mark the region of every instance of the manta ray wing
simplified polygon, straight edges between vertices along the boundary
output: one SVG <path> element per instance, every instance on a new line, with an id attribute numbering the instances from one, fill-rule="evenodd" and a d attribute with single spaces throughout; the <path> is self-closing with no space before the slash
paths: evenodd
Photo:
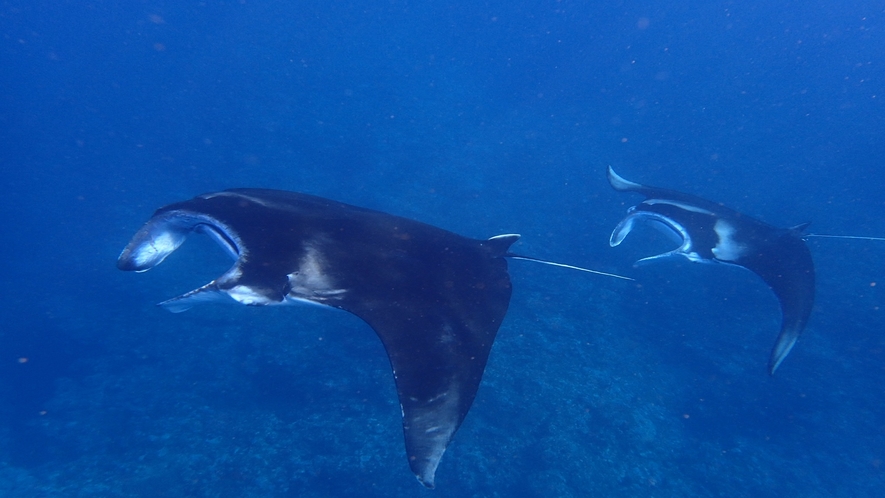
<path id="1" fill-rule="evenodd" d="M 510 281 L 501 251 L 477 251 L 467 246 L 449 246 L 444 254 L 434 254 L 431 261 L 412 261 L 421 278 L 407 279 L 391 290 L 391 296 L 379 303 L 356 302 L 347 303 L 344 307 L 361 317 L 375 329 L 388 351 L 395 378 L 404 418 L 403 426 L 410 467 L 423 484 L 433 488 L 435 470 L 446 447 L 463 420 L 474 399 L 497 331 L 506 312 L 511 292 Z"/>
<path id="2" fill-rule="evenodd" d="M 756 241 L 753 251 L 749 251 L 737 260 L 737 264 L 745 267 L 760 276 L 772 290 L 780 304 L 782 312 L 782 324 L 780 332 L 769 359 L 769 372 L 773 374 L 789 353 L 804 329 L 812 311 L 815 289 L 815 273 L 811 253 L 797 231 L 788 229 L 767 230 L 764 239 Z"/>

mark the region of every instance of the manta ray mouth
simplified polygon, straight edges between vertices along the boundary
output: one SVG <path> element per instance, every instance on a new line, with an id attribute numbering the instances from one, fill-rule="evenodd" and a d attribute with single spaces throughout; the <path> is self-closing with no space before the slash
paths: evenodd
<path id="1" fill-rule="evenodd" d="M 610 238 L 610 246 L 614 247 L 619 245 L 635 227 L 637 222 L 643 222 L 662 233 L 679 245 L 676 249 L 652 256 L 647 257 L 636 261 L 636 265 L 676 255 L 684 256 L 693 261 L 699 259 L 692 251 L 692 242 L 687 230 L 682 225 L 671 218 L 654 212 L 637 210 L 636 207 L 632 207 L 625 218 L 615 227 Z"/>
<path id="2" fill-rule="evenodd" d="M 166 258 L 180 247 L 192 232 L 207 234 L 236 262 L 229 270 L 210 283 L 159 304 L 173 312 L 183 311 L 191 307 L 195 302 L 217 300 L 219 296 L 219 283 L 236 279 L 240 273 L 239 264 L 246 252 L 238 235 L 218 219 L 202 214 L 174 210 L 154 216 L 150 221 L 139 230 L 122 252 L 117 261 L 117 268 L 127 271 L 144 272 L 162 263 Z"/>

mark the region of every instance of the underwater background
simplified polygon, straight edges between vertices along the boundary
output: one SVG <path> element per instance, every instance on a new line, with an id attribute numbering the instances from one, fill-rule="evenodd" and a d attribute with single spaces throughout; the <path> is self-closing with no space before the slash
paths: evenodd
<path id="1" fill-rule="evenodd" d="M 710 198 L 782 228 L 811 220 L 811 233 L 885 236 L 885 6 L 872 1 L 397 1 L 176 1 L 2 0 L 0 4 L 0 158 L 3 181 L 0 308 L 0 495 L 5 497 L 648 496 L 881 496 L 885 487 L 885 241 L 809 239 L 818 279 L 816 304 L 804 335 L 773 378 L 767 374 L 767 358 L 781 322 L 777 299 L 758 277 L 742 268 L 693 264 L 678 258 L 634 269 L 633 261 L 674 247 L 666 237 L 644 228 L 612 250 L 608 234 L 640 196 L 615 192 L 604 178 L 609 164 L 628 179 Z M 635 277 L 629 282 L 514 260 L 508 262 L 515 291 L 474 404 L 442 460 L 433 492 L 414 481 L 405 455 L 398 402 L 386 354 L 374 332 L 355 316 L 317 307 L 201 306 L 171 315 L 154 304 L 202 285 L 230 268 L 229 257 L 207 237 L 194 236 L 162 266 L 138 276 L 115 269 L 118 253 L 158 206 L 232 187 L 266 187 L 304 192 L 419 220 L 474 238 L 519 232 L 518 253 Z"/>

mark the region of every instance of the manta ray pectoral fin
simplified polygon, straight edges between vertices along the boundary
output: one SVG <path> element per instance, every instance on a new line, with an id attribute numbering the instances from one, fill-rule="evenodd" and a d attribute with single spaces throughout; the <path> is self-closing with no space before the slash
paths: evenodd
<path id="1" fill-rule="evenodd" d="M 358 299 L 355 291 L 343 299 L 342 308 L 359 316 L 375 330 L 385 347 L 393 370 L 402 413 L 406 449 L 410 468 L 420 482 L 427 487 L 433 487 L 435 473 L 447 446 L 463 421 L 476 395 L 498 329 L 506 313 L 511 293 L 511 285 L 504 256 L 516 237 L 506 236 L 480 242 L 478 248 L 472 241 L 453 252 L 447 251 L 422 264 L 422 274 L 433 278 L 438 283 L 427 287 L 406 283 L 395 291 L 396 301 L 385 304 L 372 300 Z M 458 241 L 451 238 L 452 248 Z"/>
<path id="2" fill-rule="evenodd" d="M 780 332 L 771 353 L 769 363 L 769 373 L 774 374 L 793 347 L 804 329 L 812 311 L 815 291 L 815 271 L 810 251 L 798 233 L 789 229 L 781 230 L 777 236 L 770 237 L 767 242 L 736 262 L 760 276 L 771 289 L 779 301 L 782 313 L 782 323 Z"/>

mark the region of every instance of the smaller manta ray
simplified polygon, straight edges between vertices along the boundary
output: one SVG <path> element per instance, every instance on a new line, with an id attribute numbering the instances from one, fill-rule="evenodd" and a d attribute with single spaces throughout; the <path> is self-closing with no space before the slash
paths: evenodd
<path id="1" fill-rule="evenodd" d="M 769 373 L 773 374 L 791 350 L 805 327 L 813 305 L 815 289 L 815 272 L 810 252 L 802 238 L 802 232 L 810 223 L 805 223 L 789 229 L 783 229 L 772 226 L 717 203 L 680 192 L 641 185 L 622 178 L 609 166 L 607 179 L 617 191 L 640 193 L 647 198 L 638 205 L 630 208 L 627 215 L 615 228 L 609 241 L 612 247 L 619 245 L 633 228 L 636 220 L 648 220 L 669 233 L 674 233 L 683 241 L 679 247 L 666 253 L 638 260 L 637 264 L 672 256 L 682 256 L 693 262 L 730 264 L 743 267 L 755 273 L 765 281 L 780 302 L 782 313 L 782 327 L 769 359 Z"/>
<path id="2" fill-rule="evenodd" d="M 226 273 L 202 287 L 159 304 L 176 313 L 202 302 L 222 301 L 253 305 L 272 305 L 305 302 L 337 308 L 355 314 L 371 326 L 383 342 L 391 364 L 402 411 L 405 444 L 410 467 L 423 486 L 432 487 L 440 459 L 466 415 L 476 395 L 497 332 L 507 311 L 511 295 L 511 284 L 505 256 L 597 273 L 591 270 L 520 256 L 507 252 L 519 235 L 501 235 L 485 240 L 470 239 L 424 223 L 300 193 L 257 189 L 236 189 L 204 195 L 160 208 L 124 249 L 116 263 L 120 270 L 143 272 L 163 262 L 193 231 L 210 235 L 236 262 Z"/>

